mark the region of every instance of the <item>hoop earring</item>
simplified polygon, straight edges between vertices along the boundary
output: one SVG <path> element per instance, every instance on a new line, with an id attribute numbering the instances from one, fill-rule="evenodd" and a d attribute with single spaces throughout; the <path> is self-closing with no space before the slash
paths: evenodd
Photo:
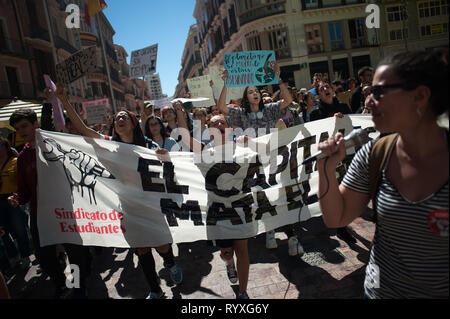
<path id="1" fill-rule="evenodd" d="M 418 106 L 416 109 L 416 112 L 421 119 L 422 116 L 422 112 Z"/>

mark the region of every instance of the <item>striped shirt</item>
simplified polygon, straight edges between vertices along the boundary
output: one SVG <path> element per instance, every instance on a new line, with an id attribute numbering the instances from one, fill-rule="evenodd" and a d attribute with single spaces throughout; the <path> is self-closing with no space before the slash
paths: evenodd
<path id="1" fill-rule="evenodd" d="M 386 177 L 386 165 L 383 170 L 380 186 L 377 193 L 377 221 L 375 234 L 369 262 L 366 269 L 366 277 L 364 285 L 365 293 L 369 298 L 449 298 L 449 249 L 448 226 L 449 194 L 449 185 L 448 180 L 438 191 L 422 201 L 413 203 L 405 199 L 396 188 Z M 355 156 L 342 182 L 344 186 L 358 192 L 369 194 L 369 156 L 373 143 L 373 140 L 362 147 Z M 388 162 L 394 147 L 392 147 L 388 156 Z"/>

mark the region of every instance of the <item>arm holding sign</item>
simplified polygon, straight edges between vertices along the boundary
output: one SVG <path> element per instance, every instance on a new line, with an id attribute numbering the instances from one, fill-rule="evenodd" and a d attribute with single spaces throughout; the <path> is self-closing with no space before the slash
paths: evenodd
<path id="1" fill-rule="evenodd" d="M 182 142 L 186 145 L 192 150 L 201 150 L 202 148 L 201 142 L 191 137 L 188 126 L 186 122 L 186 117 L 183 108 L 182 104 L 183 105 L 180 101 L 177 101 L 173 103 L 173 107 L 175 108 L 177 115 L 177 122 L 179 130 L 179 134 L 181 134 L 182 138 Z"/>
<path id="2" fill-rule="evenodd" d="M 71 121 L 77 130 L 84 136 L 94 138 L 101 138 L 100 134 L 88 127 L 81 119 L 70 103 L 64 88 L 59 82 L 55 94 L 59 99 L 62 103 Z"/>
<path id="3" fill-rule="evenodd" d="M 279 86 L 281 91 L 281 95 L 283 98 L 283 100 L 281 100 L 280 109 L 281 110 L 285 109 L 288 106 L 292 104 L 293 100 L 291 95 L 286 86 L 282 81 L 280 75 L 281 71 L 278 63 L 275 63 L 274 70 L 277 73 L 278 77 Z"/>
<path id="4" fill-rule="evenodd" d="M 228 72 L 227 70 L 224 70 L 222 74 L 222 78 L 224 81 L 224 85 L 219 98 L 217 105 L 219 109 L 224 115 L 228 116 L 230 112 L 226 104 L 227 90 L 225 83 L 225 79 L 229 77 Z"/>

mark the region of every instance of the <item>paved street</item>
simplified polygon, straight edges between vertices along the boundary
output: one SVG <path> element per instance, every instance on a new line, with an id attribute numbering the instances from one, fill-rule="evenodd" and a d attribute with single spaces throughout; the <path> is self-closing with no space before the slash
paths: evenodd
<path id="1" fill-rule="evenodd" d="M 249 239 L 250 269 L 248 292 L 251 299 L 268 299 L 361 298 L 363 291 L 364 272 L 375 227 L 368 217 L 363 216 L 355 220 L 350 227 L 358 241 L 354 244 L 349 245 L 336 237 L 336 231 L 326 229 L 321 218 L 314 218 L 302 223 L 298 234 L 306 253 L 301 257 L 289 257 L 287 238 L 284 233 L 276 233 L 278 248 L 271 251 L 265 248 L 265 234 Z M 239 285 L 229 284 L 224 264 L 219 255 L 221 251 L 206 241 L 192 243 L 173 245 L 174 253 L 179 264 L 183 268 L 184 280 L 178 287 L 172 283 L 168 271 L 162 267 L 162 258 L 153 251 L 161 281 L 161 285 L 168 299 L 234 299 Z M 89 299 L 141 299 L 147 296 L 148 288 L 143 274 L 137 264 L 137 257 L 128 249 L 103 248 L 102 253 L 93 257 L 93 269 L 88 288 Z M 13 298 L 29 299 L 52 298 L 54 291 L 51 281 L 36 273 L 36 264 L 26 272 L 19 272 L 9 280 L 9 288 Z"/>

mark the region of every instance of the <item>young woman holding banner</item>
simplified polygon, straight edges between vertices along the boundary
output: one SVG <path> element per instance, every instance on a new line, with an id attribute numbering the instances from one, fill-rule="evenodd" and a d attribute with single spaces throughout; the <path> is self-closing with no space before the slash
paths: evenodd
<path id="1" fill-rule="evenodd" d="M 245 134 L 251 137 L 256 137 L 261 135 L 270 134 L 270 129 L 275 128 L 278 121 L 283 118 L 285 109 L 294 102 L 291 94 L 286 86 L 282 81 L 280 75 L 280 68 L 278 63 L 275 63 L 274 70 L 277 75 L 282 99 L 277 102 L 268 104 L 263 103 L 262 95 L 258 87 L 254 86 L 246 87 L 244 91 L 241 104 L 241 108 L 234 108 L 226 105 L 227 87 L 224 85 L 218 101 L 219 110 L 225 115 L 229 116 L 228 120 L 231 127 L 242 128 Z M 303 248 L 299 243 L 292 231 L 288 231 L 289 241 L 289 254 L 293 256 L 303 252 Z M 277 243 L 275 237 L 275 231 L 266 232 L 266 248 L 273 249 L 277 248 Z M 222 78 L 225 82 L 228 77 L 228 71 L 224 70 L 222 74 Z"/>
<path id="2" fill-rule="evenodd" d="M 248 252 L 248 238 L 243 238 L 245 239 L 216 240 L 216 244 L 220 247 L 221 252 L 220 256 L 226 264 L 228 278 L 232 284 L 236 283 L 239 278 L 239 292 L 236 299 L 249 299 L 246 291 L 247 287 L 250 263 Z M 230 141 L 230 137 L 226 135 L 227 129 L 229 126 L 224 116 L 220 115 L 213 116 L 209 122 L 209 130 L 215 137 L 210 143 L 206 144 L 194 138 L 187 133 L 188 130 L 186 122 L 184 119 L 182 107 L 180 103 L 176 103 L 175 106 L 179 118 L 181 119 L 178 123 L 180 128 L 184 128 L 186 133 L 183 136 L 183 143 L 189 146 L 192 151 L 197 152 L 201 151 L 204 149 L 213 148 L 216 146 L 223 145 Z M 234 261 L 234 255 L 236 255 L 236 267 Z"/>
<path id="3" fill-rule="evenodd" d="M 164 154 L 168 151 L 159 148 L 158 144 L 143 135 L 138 119 L 132 112 L 126 111 L 119 111 L 113 118 L 113 122 L 110 131 L 110 136 L 102 135 L 86 126 L 72 107 L 65 92 L 64 87 L 57 83 L 57 89 L 56 94 L 62 103 L 76 129 L 84 136 L 94 138 L 100 138 L 132 144 L 155 149 L 157 154 Z M 150 287 L 150 292 L 146 299 L 160 299 L 164 297 L 164 293 L 161 289 L 155 267 L 155 263 L 150 246 L 143 248 L 137 248 L 137 253 L 140 263 Z M 177 284 L 181 283 L 182 279 L 182 272 L 180 268 L 174 260 L 171 244 L 166 244 L 155 248 L 158 253 L 164 260 L 164 266 L 169 269 L 172 280 Z"/>

